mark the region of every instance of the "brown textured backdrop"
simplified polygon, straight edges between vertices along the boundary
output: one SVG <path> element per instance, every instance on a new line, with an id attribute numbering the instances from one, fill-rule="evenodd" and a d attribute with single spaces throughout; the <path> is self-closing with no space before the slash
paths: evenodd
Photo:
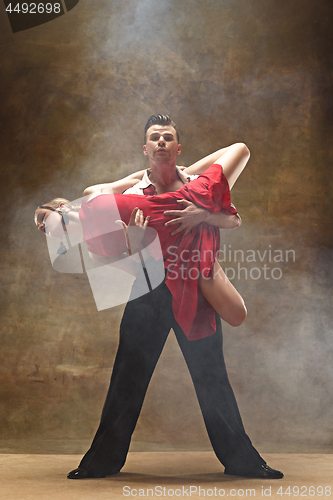
<path id="1" fill-rule="evenodd" d="M 260 451 L 333 452 L 332 337 L 330 318 L 332 310 L 332 233 L 330 145 L 332 141 L 331 46 L 330 23 L 333 9 L 330 0 L 157 0 L 81 1 L 72 11 L 53 22 L 12 35 L 2 2 L 0 6 L 1 50 L 1 351 L 0 377 L 1 385 L 1 450 L 19 452 L 84 452 L 97 426 L 115 354 L 122 307 L 97 313 L 86 276 L 59 274 L 51 268 L 44 237 L 35 230 L 31 216 L 36 205 L 55 196 L 77 199 L 87 185 L 116 179 L 146 165 L 141 153 L 143 124 L 150 113 L 168 112 L 179 125 L 183 148 L 182 163 L 186 165 L 223 146 L 242 140 L 252 151 L 251 161 L 234 188 L 233 200 L 243 217 L 243 226 L 232 232 L 223 231 L 222 240 L 226 250 L 259 250 L 263 260 L 241 263 L 241 253 L 224 264 L 236 270 L 238 263 L 250 273 L 254 267 L 280 267 L 282 279 L 258 278 L 258 270 L 245 280 L 245 270 L 234 282 L 246 300 L 250 314 L 244 326 L 234 329 L 225 324 L 225 356 L 247 431 Z M 170 335 L 150 387 L 133 440 L 132 450 L 206 449 L 210 448 L 191 382 L 175 339 Z M 269 262 L 269 251 L 282 250 L 283 262 Z M 286 262 L 285 250 L 295 250 L 296 259 Z"/>

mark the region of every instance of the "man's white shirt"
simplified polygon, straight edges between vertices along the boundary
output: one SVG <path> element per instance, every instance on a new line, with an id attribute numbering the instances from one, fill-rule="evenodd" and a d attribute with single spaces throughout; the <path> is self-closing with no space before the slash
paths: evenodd
<path id="1" fill-rule="evenodd" d="M 144 173 L 142 180 L 140 181 L 132 187 L 124 191 L 124 194 L 131 194 L 144 195 L 144 194 L 143 190 L 152 185 L 152 183 L 149 178 L 149 175 L 150 171 L 148 168 Z M 184 172 L 181 168 L 176 166 L 177 172 L 181 181 L 185 184 L 197 178 L 199 176 L 197 175 L 189 175 L 185 173 Z"/>

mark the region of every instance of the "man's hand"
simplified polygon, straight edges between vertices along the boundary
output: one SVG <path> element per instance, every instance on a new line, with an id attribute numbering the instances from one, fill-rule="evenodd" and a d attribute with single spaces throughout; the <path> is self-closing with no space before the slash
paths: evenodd
<path id="1" fill-rule="evenodd" d="M 125 233 L 126 243 L 128 249 L 129 255 L 131 255 L 141 249 L 141 242 L 143 238 L 145 230 L 149 223 L 150 217 L 151 216 L 147 216 L 145 220 L 142 212 L 137 206 L 132 212 L 129 222 L 127 227 L 126 223 L 120 220 L 117 220 L 116 223 L 122 225 Z"/>
<path id="2" fill-rule="evenodd" d="M 180 225 L 171 234 L 172 236 L 181 232 L 184 231 L 183 238 L 197 225 L 203 222 L 205 222 L 216 227 L 223 229 L 232 229 L 238 227 L 242 221 L 238 215 L 229 215 L 223 212 L 212 213 L 206 209 L 198 207 L 190 201 L 183 199 L 185 200 L 176 200 L 179 204 L 184 206 L 185 208 L 178 210 L 165 211 L 163 215 L 178 217 L 165 223 L 165 227 L 176 224 Z"/>
<path id="3" fill-rule="evenodd" d="M 182 208 L 179 210 L 164 211 L 164 216 L 173 216 L 178 218 L 173 219 L 165 223 L 166 227 L 177 224 L 180 226 L 171 233 L 172 236 L 184 231 L 183 238 L 197 225 L 203 222 L 205 222 L 208 217 L 209 211 L 205 209 L 198 207 L 190 201 L 183 199 L 177 201 Z"/>

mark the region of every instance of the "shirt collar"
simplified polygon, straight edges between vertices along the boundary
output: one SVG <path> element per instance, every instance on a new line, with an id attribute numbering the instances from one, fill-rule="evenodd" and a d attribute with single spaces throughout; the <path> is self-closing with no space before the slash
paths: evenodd
<path id="1" fill-rule="evenodd" d="M 152 183 L 149 178 L 150 170 L 151 169 L 148 169 L 144 172 L 142 180 L 138 182 L 138 183 L 134 186 L 139 188 L 144 189 L 152 185 Z M 180 169 L 177 165 L 176 168 L 179 177 L 181 181 L 185 184 L 186 184 L 190 181 L 190 177 L 185 174 L 182 169 Z"/>

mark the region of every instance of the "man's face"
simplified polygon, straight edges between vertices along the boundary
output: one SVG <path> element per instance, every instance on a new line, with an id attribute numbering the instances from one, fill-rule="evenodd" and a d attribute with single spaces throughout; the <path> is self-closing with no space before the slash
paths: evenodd
<path id="1" fill-rule="evenodd" d="M 143 147 L 144 154 L 149 157 L 150 160 L 159 161 L 174 160 L 181 152 L 181 145 L 178 143 L 176 130 L 170 125 L 153 125 L 147 130 L 146 137 L 146 143 Z"/>

